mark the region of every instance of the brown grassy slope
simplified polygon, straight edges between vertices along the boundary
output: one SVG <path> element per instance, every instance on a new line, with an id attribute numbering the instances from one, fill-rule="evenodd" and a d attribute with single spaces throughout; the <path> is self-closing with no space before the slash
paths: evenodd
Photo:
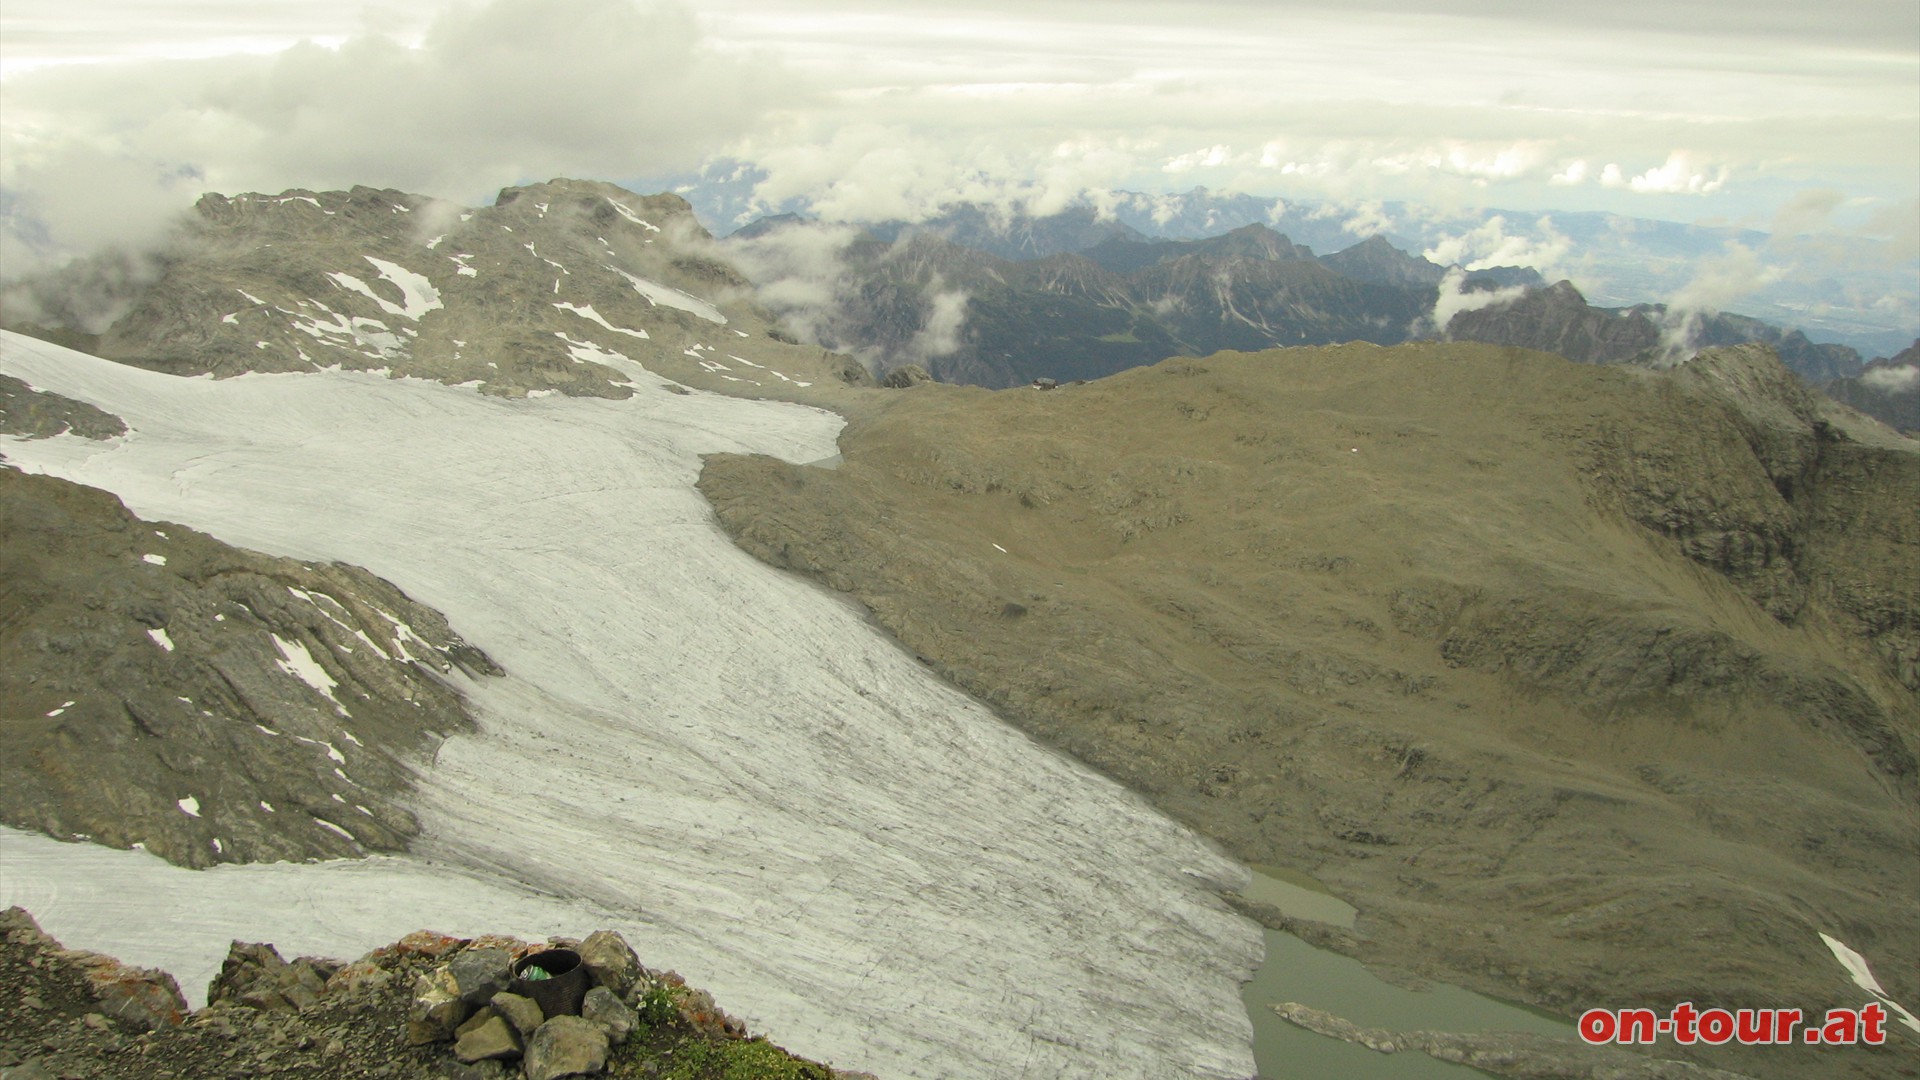
<path id="1" fill-rule="evenodd" d="M 1737 350 L 1676 374 L 1576 366 L 1546 355 L 1465 344 L 1386 348 L 1349 346 L 1175 360 L 1053 393 L 921 387 L 846 431 L 836 472 L 732 455 L 710 458 L 700 485 L 742 547 L 857 596 L 908 646 L 1019 725 L 1124 780 L 1243 859 L 1311 869 L 1361 907 L 1364 956 L 1554 1007 L 1673 1002 L 1830 1006 L 1860 997 L 1818 940 L 1824 930 L 1866 952 L 1896 996 L 1920 997 L 1920 806 L 1913 760 L 1920 736 L 1913 658 L 1920 625 L 1920 454 L 1865 428 L 1848 435 L 1776 383 L 1772 358 Z M 1743 1067 L 1776 1072 L 1799 1054 L 1776 1051 Z"/>

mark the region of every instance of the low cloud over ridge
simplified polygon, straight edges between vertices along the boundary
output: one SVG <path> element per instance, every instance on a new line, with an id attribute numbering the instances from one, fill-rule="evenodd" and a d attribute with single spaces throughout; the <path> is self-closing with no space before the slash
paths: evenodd
<path id="1" fill-rule="evenodd" d="M 481 8 L 449 8 L 431 24 L 417 48 L 377 35 L 356 36 L 333 48 L 305 42 L 274 54 L 56 68 L 17 75 L 6 82 L 8 113 L 0 185 L 8 193 L 5 239 L 10 276 L 114 240 L 135 245 L 150 240 L 201 192 L 386 186 L 469 201 L 483 200 L 500 186 L 559 175 L 619 177 L 690 168 L 759 121 L 773 106 L 805 100 L 804 81 L 765 59 L 714 51 L 686 8 L 624 0 L 494 0 Z"/>

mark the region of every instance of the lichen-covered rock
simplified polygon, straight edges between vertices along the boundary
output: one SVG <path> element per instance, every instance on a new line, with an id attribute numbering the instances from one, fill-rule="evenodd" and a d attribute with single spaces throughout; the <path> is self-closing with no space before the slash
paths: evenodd
<path id="1" fill-rule="evenodd" d="M 624 938 L 615 931 L 603 930 L 591 934 L 577 946 L 576 950 L 596 985 L 608 988 L 617 996 L 624 997 L 637 981 L 645 977 L 646 970 Z"/>
<path id="2" fill-rule="evenodd" d="M 494 995 L 490 1002 L 491 1007 L 508 1020 L 523 1036 L 530 1035 L 544 1022 L 545 1018 L 538 1003 L 527 997 L 503 991 Z"/>
<path id="3" fill-rule="evenodd" d="M 505 950 L 496 948 L 469 948 L 454 956 L 446 967 L 458 995 L 468 1006 L 477 1006 L 486 1002 L 505 987 L 511 979 L 511 957 Z"/>
<path id="4" fill-rule="evenodd" d="M 624 1042 L 637 1022 L 636 1016 L 608 987 L 593 987 L 588 991 L 583 1002 L 582 1017 L 599 1026 L 605 1031 L 611 1044 L 616 1046 Z"/>
<path id="5" fill-rule="evenodd" d="M 105 1014 L 146 1030 L 155 1030 L 181 1024 L 189 1014 L 186 1003 L 174 977 L 167 972 L 130 966 L 111 957 L 71 950 L 66 957 L 84 967 L 89 987 Z"/>
<path id="6" fill-rule="evenodd" d="M 209 988 L 208 1003 L 230 1001 L 266 1011 L 301 1011 L 313 1007 L 327 990 L 328 979 L 336 972 L 336 965 L 316 958 L 302 957 L 290 963 L 284 961 L 271 945 L 235 941 L 230 946 L 229 954 Z"/>
<path id="7" fill-rule="evenodd" d="M 416 984 L 408 1022 L 408 1041 L 414 1045 L 451 1040 L 460 1024 L 470 1015 L 472 1008 L 462 997 L 457 983 L 447 967 L 442 966 L 422 975 Z"/>
<path id="8" fill-rule="evenodd" d="M 548 1020 L 527 1040 L 525 1063 L 528 1080 L 557 1080 L 562 1077 L 597 1074 L 605 1068 L 609 1046 L 607 1035 L 602 1028 L 580 1017 L 562 1016 Z"/>
<path id="9" fill-rule="evenodd" d="M 502 1016 L 496 1014 L 487 1018 L 484 1022 L 466 1029 L 459 1035 L 454 1048 L 455 1055 L 461 1062 L 470 1064 L 484 1060 L 517 1058 L 522 1054 L 523 1046 L 519 1032 Z"/>

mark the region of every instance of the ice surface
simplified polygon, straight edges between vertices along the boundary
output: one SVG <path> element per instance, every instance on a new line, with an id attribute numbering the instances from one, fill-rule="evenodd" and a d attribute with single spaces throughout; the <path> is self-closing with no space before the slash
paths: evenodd
<path id="1" fill-rule="evenodd" d="M 707 301 L 670 287 L 629 273 L 614 267 L 608 267 L 630 282 L 634 288 L 655 305 L 666 306 L 684 310 L 709 321 L 724 325 L 729 320 L 713 305 Z"/>
<path id="2" fill-rule="evenodd" d="M 465 684 L 481 731 L 446 741 L 421 779 L 414 807 L 424 831 L 411 858 L 181 871 L 142 855 L 5 833 L 0 902 L 24 904 L 69 943 L 171 968 L 196 992 L 234 938 L 275 941 L 283 952 L 351 956 L 423 924 L 451 932 L 576 933 L 618 927 L 649 963 L 674 968 L 796 1052 L 890 1077 L 1249 1077 L 1254 1069 L 1239 987 L 1262 955 L 1259 928 L 1227 911 L 1211 889 L 1245 884 L 1245 871 L 1120 787 L 1034 743 L 935 678 L 832 594 L 752 560 L 721 533 L 692 484 L 704 452 L 763 452 L 801 463 L 834 455 L 839 419 L 814 409 L 699 393 L 509 401 L 421 380 L 389 380 L 352 372 L 183 379 L 113 364 L 11 334 L 0 337 L 0 370 L 115 412 L 134 432 L 115 441 L 0 439 L 14 463 L 116 491 L 137 514 L 199 527 L 231 543 L 289 556 L 360 563 L 438 609 L 510 674 Z"/>

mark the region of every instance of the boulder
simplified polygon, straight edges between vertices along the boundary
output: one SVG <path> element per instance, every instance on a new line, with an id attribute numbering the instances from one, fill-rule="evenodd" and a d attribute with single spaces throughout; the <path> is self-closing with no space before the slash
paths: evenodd
<path id="1" fill-rule="evenodd" d="M 529 1036 L 546 1020 L 539 1005 L 530 998 L 504 991 L 494 995 L 490 1003 L 491 1007 L 504 1017 L 524 1036 Z"/>
<path id="2" fill-rule="evenodd" d="M 457 983 L 447 967 L 439 967 L 421 976 L 416 985 L 408 1023 L 408 1041 L 415 1046 L 454 1038 L 457 1027 L 473 1010 L 461 997 Z"/>
<path id="3" fill-rule="evenodd" d="M 890 370 L 882 380 L 881 385 L 886 388 L 903 389 L 934 381 L 932 376 L 924 366 L 916 363 L 907 363 Z"/>
<path id="4" fill-rule="evenodd" d="M 576 949 L 596 985 L 610 989 L 616 996 L 624 997 L 636 982 L 646 975 L 646 970 L 634 952 L 621 935 L 614 931 L 602 930 L 589 935 Z"/>
<path id="5" fill-rule="evenodd" d="M 597 1074 L 604 1069 L 608 1051 L 608 1037 L 600 1027 L 580 1017 L 560 1016 L 545 1022 L 527 1042 L 525 1064 L 528 1080 L 557 1080 L 561 1077 Z"/>
<path id="6" fill-rule="evenodd" d="M 177 1025 L 185 1021 L 188 1011 L 185 1000 L 173 975 L 156 969 L 145 969 L 123 964 L 114 958 L 90 953 L 76 953 L 69 957 L 84 967 L 89 988 L 104 1013 L 145 1030 L 156 1030 Z"/>
<path id="7" fill-rule="evenodd" d="M 454 1053 L 461 1062 L 470 1064 L 484 1060 L 503 1060 L 520 1057 L 523 1048 L 519 1033 L 503 1016 L 493 1015 L 480 1024 L 465 1030 L 456 1041 Z"/>
<path id="8" fill-rule="evenodd" d="M 454 991 L 468 1006 L 479 1006 L 505 988 L 511 979 L 511 956 L 506 950 L 497 948 L 469 948 L 454 956 L 446 968 L 454 982 Z"/>
<path id="9" fill-rule="evenodd" d="M 636 1014 L 629 1008 L 606 986 L 590 989 L 584 998 L 582 1014 L 583 1018 L 602 1028 L 606 1033 L 611 1044 L 617 1046 L 624 1042 L 638 1021 Z"/>

